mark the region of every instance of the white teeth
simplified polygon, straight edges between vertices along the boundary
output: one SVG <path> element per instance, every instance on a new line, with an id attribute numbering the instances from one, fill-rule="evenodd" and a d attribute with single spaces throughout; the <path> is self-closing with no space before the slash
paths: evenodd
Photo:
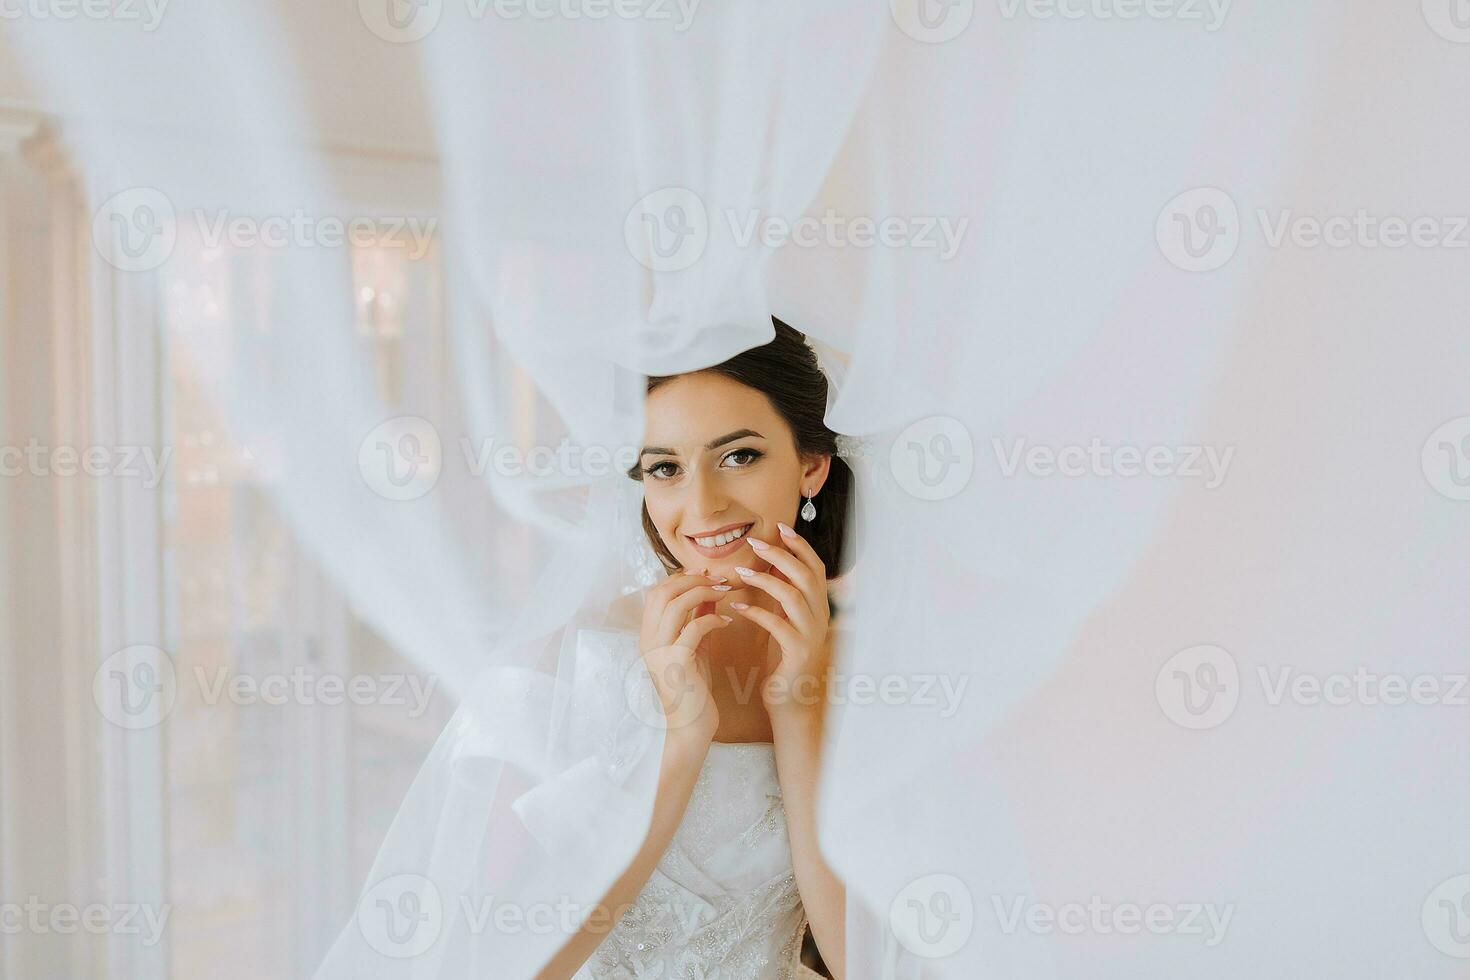
<path id="1" fill-rule="evenodd" d="M 744 535 L 749 529 L 750 525 L 732 531 L 709 537 L 699 537 L 694 539 L 700 546 L 709 548 L 722 546 Z"/>

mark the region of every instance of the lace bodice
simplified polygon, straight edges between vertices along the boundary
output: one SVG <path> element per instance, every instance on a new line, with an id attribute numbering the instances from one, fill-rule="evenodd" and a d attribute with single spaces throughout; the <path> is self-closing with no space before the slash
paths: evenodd
<path id="1" fill-rule="evenodd" d="M 786 980 L 815 974 L 798 969 L 797 959 L 806 921 L 796 883 L 772 744 L 768 743 L 712 743 L 683 817 L 670 844 L 632 908 L 628 910 L 573 980 Z"/>

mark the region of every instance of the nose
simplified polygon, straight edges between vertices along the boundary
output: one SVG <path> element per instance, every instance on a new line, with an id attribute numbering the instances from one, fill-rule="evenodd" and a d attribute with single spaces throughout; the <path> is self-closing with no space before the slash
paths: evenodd
<path id="1" fill-rule="evenodd" d="M 704 530 L 718 525 L 718 515 L 723 513 L 727 506 L 727 501 L 719 476 L 700 469 L 693 475 L 689 501 L 690 512 L 699 514 L 702 522 L 691 525 L 696 530 Z"/>

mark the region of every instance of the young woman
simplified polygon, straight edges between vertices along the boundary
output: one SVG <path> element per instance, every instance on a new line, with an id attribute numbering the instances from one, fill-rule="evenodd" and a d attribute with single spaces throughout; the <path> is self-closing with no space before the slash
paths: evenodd
<path id="1" fill-rule="evenodd" d="M 577 933 L 541 975 L 560 978 L 727 977 L 736 980 L 775 980 L 816 976 L 799 958 L 808 925 L 828 975 L 843 977 L 845 891 L 818 848 L 815 807 L 833 615 L 826 582 L 841 572 L 853 477 L 824 421 L 828 382 L 804 336 L 777 319 L 774 340 L 705 370 L 648 380 L 645 443 L 630 477 L 643 482 L 643 529 L 669 576 L 649 591 L 637 616 L 640 651 L 668 720 L 655 809 L 645 844 L 604 899 L 614 927 Z"/>

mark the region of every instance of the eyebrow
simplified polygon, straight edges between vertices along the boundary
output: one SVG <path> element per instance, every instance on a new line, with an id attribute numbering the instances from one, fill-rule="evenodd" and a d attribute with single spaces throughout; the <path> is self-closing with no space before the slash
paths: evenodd
<path id="1" fill-rule="evenodd" d="M 704 451 L 711 451 L 724 444 L 746 437 L 765 438 L 759 433 L 748 428 L 734 431 L 711 441 L 704 446 Z M 675 450 L 662 447 L 644 446 L 640 453 L 640 458 L 645 455 L 677 455 Z"/>

